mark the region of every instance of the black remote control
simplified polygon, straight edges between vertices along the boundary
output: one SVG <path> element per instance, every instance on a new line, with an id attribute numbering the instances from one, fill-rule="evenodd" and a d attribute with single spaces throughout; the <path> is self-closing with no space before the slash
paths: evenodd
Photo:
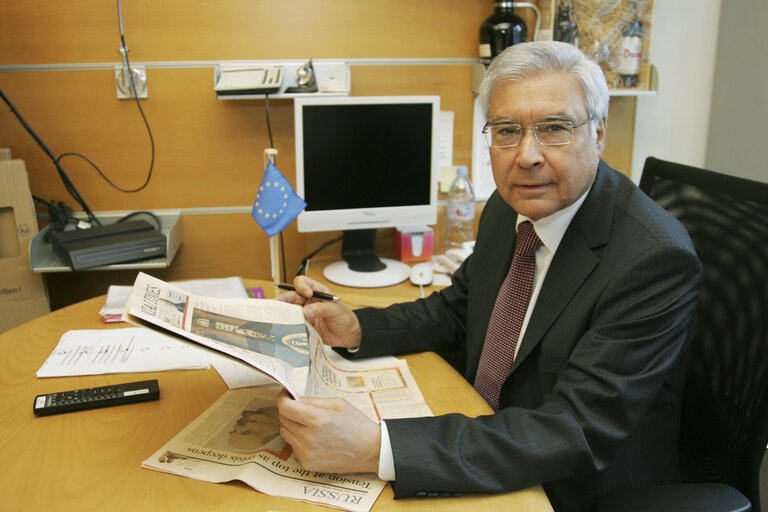
<path id="1" fill-rule="evenodd" d="M 33 410 L 35 415 L 40 416 L 133 403 L 159 399 L 159 388 L 157 379 L 98 387 L 39 395 L 35 398 Z"/>

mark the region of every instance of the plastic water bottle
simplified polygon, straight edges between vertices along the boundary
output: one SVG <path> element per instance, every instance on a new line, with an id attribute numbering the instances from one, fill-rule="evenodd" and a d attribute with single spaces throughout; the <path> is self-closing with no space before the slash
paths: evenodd
<path id="1" fill-rule="evenodd" d="M 456 170 L 457 175 L 450 187 L 447 197 L 445 233 L 445 250 L 452 249 L 462 249 L 464 242 L 475 240 L 474 231 L 475 203 L 472 186 L 468 176 L 468 170 L 466 166 L 458 166 Z"/>

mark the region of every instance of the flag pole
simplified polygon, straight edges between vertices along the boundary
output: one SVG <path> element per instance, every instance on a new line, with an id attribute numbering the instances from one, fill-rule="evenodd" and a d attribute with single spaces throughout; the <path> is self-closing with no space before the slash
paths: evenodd
<path id="1" fill-rule="evenodd" d="M 274 284 L 279 284 L 281 281 L 279 259 L 280 250 L 279 246 L 278 237 L 279 234 L 269 237 L 270 257 L 271 276 Z M 265 148 L 264 150 L 265 168 L 268 160 L 275 164 L 275 157 L 278 153 L 278 150 L 274 148 Z"/>

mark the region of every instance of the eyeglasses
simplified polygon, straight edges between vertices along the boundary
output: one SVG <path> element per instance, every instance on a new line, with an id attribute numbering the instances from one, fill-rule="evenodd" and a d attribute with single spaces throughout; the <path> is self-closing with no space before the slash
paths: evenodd
<path id="1" fill-rule="evenodd" d="M 570 120 L 561 120 L 547 121 L 535 123 L 533 127 L 524 128 L 519 124 L 500 121 L 486 123 L 482 131 L 485 136 L 489 146 L 500 148 L 514 147 L 519 145 L 526 130 L 532 130 L 537 141 L 542 145 L 566 145 L 572 142 L 574 131 L 595 119 L 591 117 L 577 126 Z"/>

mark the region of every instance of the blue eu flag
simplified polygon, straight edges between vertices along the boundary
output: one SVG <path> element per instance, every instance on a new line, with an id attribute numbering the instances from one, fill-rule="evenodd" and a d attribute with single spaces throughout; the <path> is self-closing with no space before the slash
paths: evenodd
<path id="1" fill-rule="evenodd" d="M 252 215 L 254 219 L 270 237 L 280 232 L 290 224 L 306 206 L 306 202 L 296 194 L 287 180 L 277 168 L 271 160 L 269 160 L 252 209 Z"/>

